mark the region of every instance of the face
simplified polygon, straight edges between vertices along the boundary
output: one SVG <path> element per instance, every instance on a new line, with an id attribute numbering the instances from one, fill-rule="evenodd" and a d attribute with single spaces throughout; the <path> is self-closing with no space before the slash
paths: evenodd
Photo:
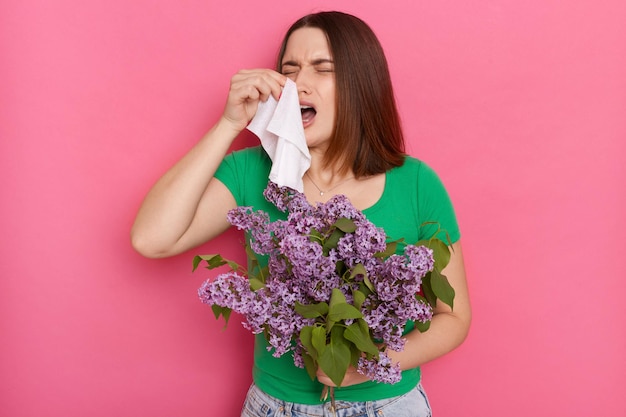
<path id="1" fill-rule="evenodd" d="M 325 34 L 321 29 L 305 27 L 296 30 L 289 37 L 281 64 L 281 72 L 297 84 L 302 114 L 304 131 L 308 146 L 312 150 L 317 149 L 324 151 L 333 132 L 335 121 L 335 79 L 334 66 Z"/>

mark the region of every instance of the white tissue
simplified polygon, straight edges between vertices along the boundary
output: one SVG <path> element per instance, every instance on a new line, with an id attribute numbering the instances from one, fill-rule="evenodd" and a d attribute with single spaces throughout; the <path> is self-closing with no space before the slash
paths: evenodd
<path id="1" fill-rule="evenodd" d="M 261 102 L 254 117 L 246 128 L 259 137 L 262 145 L 272 161 L 272 166 L 268 179 L 280 186 L 285 186 L 303 192 L 303 175 L 310 168 L 311 158 L 305 138 L 296 83 L 288 79 L 277 102 L 271 95 L 266 102 Z"/>

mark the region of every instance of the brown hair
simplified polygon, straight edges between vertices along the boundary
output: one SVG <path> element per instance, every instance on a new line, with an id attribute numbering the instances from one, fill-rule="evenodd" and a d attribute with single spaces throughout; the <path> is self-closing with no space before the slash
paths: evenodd
<path id="1" fill-rule="evenodd" d="M 405 153 L 404 140 L 394 96 L 387 63 L 382 47 L 370 27 L 359 18 L 345 13 L 331 11 L 307 15 L 295 22 L 286 33 L 279 52 L 277 66 L 280 70 L 288 39 L 293 32 L 304 27 L 320 28 L 326 35 L 334 63 L 336 86 L 336 120 L 332 139 L 325 155 L 324 164 L 328 166 L 339 163 L 339 170 L 345 172 L 351 167 L 356 177 L 378 174 L 403 164 Z"/>

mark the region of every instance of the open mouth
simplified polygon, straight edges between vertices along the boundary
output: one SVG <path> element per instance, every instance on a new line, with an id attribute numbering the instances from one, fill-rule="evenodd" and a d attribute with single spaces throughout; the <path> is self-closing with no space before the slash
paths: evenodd
<path id="1" fill-rule="evenodd" d="M 315 116 L 316 115 L 316 111 L 313 107 L 306 105 L 301 105 L 300 107 L 302 118 L 303 124 L 307 124 L 311 122 Z"/>

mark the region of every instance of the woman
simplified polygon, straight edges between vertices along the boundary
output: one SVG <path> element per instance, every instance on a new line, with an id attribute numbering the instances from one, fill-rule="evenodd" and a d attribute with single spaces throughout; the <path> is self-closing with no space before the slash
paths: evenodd
<path id="1" fill-rule="evenodd" d="M 419 366 L 452 350 L 462 343 L 468 332 L 471 316 L 458 228 L 453 210 L 446 192 L 435 173 L 425 164 L 404 154 L 404 143 L 386 61 L 381 46 L 370 28 L 357 17 L 337 12 L 324 12 L 306 16 L 294 23 L 285 36 L 278 58 L 277 71 L 265 69 L 242 70 L 233 77 L 224 112 L 219 120 L 200 142 L 159 180 L 147 195 L 132 229 L 132 242 L 137 251 L 148 257 L 162 257 L 176 255 L 212 239 L 228 228 L 226 213 L 240 204 L 269 212 L 274 217 L 281 216 L 262 196 L 272 163 L 259 146 L 226 155 L 231 143 L 253 118 L 260 102 L 272 96 L 277 100 L 287 79 L 295 80 L 302 109 L 303 126 L 312 164 L 303 178 L 305 196 L 311 203 L 328 201 L 334 194 L 343 194 L 375 224 L 383 228 L 391 239 L 405 238 L 408 243 L 430 237 L 437 231 L 435 226 L 422 226 L 426 222 L 438 222 L 450 235 L 452 254 L 451 261 L 444 271 L 456 292 L 453 311 L 446 305 L 438 304 L 429 330 L 421 334 L 418 330 L 407 332 L 405 349 L 401 352 L 390 351 L 388 355 L 404 369 L 402 381 L 393 385 L 377 383 L 350 369 L 339 389 L 335 390 L 337 416 L 391 415 L 396 416 L 430 416 L 430 408 L 420 383 L 421 376 Z M 291 357 L 274 358 L 266 349 L 264 338 L 258 335 L 255 347 L 254 383 L 247 396 L 242 416 L 280 415 L 303 416 L 328 415 L 329 405 L 320 401 L 321 387 L 335 385 L 321 370 L 312 382 L 306 372 L 294 366 Z"/>

